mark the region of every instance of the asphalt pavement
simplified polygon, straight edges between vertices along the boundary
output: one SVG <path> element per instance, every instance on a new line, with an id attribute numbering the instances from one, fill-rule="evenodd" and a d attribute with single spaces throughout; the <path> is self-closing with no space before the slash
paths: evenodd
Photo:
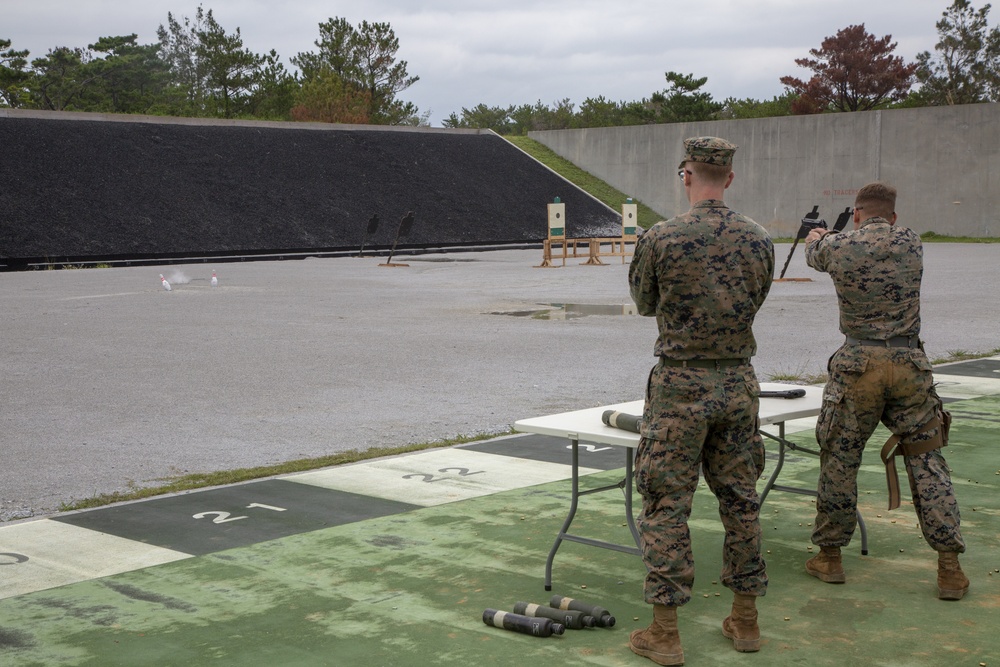
<path id="1" fill-rule="evenodd" d="M 584 266 L 582 257 L 557 268 L 540 268 L 541 249 L 431 254 L 395 258 L 409 266 L 382 266 L 384 258 L 330 258 L 287 261 L 0 273 L 0 361 L 0 451 L 3 455 L 0 521 L 48 514 L 73 500 L 149 484 L 173 475 L 259 466 L 353 449 L 435 441 L 457 436 L 505 432 L 517 419 L 641 398 L 656 333 L 654 320 L 633 315 L 627 287 L 627 265 L 613 259 L 605 266 Z M 1000 244 L 927 244 L 925 254 L 922 337 L 932 360 L 957 352 L 987 352 L 1000 348 L 1000 317 L 995 306 L 1000 289 Z M 829 278 L 806 267 L 799 247 L 785 276 L 812 280 L 776 282 L 756 322 L 759 352 L 754 361 L 760 379 L 808 378 L 824 372 L 826 359 L 840 342 L 835 294 Z M 775 252 L 780 269 L 791 246 L 782 243 Z M 161 271 L 173 285 L 168 293 L 160 284 Z M 213 269 L 219 274 L 219 287 L 209 285 Z"/>

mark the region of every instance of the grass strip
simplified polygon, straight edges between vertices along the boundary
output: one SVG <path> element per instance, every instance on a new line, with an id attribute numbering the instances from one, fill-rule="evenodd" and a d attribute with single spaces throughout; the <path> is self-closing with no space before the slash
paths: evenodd
<path id="1" fill-rule="evenodd" d="M 361 451 L 353 449 L 321 457 L 300 459 L 267 466 L 203 473 L 194 473 L 181 476 L 154 480 L 163 484 L 139 487 L 135 482 L 129 482 L 129 490 L 102 494 L 92 497 L 61 504 L 59 508 L 61 512 L 94 508 L 120 502 L 133 501 L 158 496 L 211 487 L 236 484 L 263 478 L 285 475 L 430 449 L 447 447 L 514 434 L 513 429 L 502 432 L 463 436 L 427 443 L 412 444 L 395 447 L 374 447 Z"/>
<path id="2" fill-rule="evenodd" d="M 563 158 L 541 143 L 526 136 L 504 136 L 504 138 L 532 157 L 593 196 L 618 212 L 629 196 Z M 647 206 L 636 198 L 632 197 L 637 206 L 639 226 L 647 228 L 666 218 Z"/>

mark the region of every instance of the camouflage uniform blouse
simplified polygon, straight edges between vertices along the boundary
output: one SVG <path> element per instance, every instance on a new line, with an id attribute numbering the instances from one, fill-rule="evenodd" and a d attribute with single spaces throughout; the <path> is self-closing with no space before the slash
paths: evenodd
<path id="1" fill-rule="evenodd" d="M 898 336 L 914 336 L 920 333 L 920 287 L 922 275 L 922 246 L 919 236 L 910 229 L 891 225 L 884 218 L 874 217 L 863 222 L 858 230 L 826 235 L 806 247 L 806 263 L 813 268 L 831 274 L 840 304 L 840 329 L 844 334 L 860 339 L 884 340 Z"/>
<path id="2" fill-rule="evenodd" d="M 637 242 L 629 273 L 630 292 L 641 316 L 656 316 L 659 332 L 653 354 L 673 359 L 714 359 L 751 358 L 757 350 L 752 330 L 753 319 L 771 288 L 774 268 L 774 247 L 765 229 L 751 219 L 732 211 L 720 200 L 704 200 L 694 204 L 689 212 L 652 226 Z"/>

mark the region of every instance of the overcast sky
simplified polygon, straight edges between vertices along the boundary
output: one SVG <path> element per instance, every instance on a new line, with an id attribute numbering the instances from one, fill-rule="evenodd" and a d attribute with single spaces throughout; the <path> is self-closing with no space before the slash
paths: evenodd
<path id="1" fill-rule="evenodd" d="M 938 38 L 935 25 L 952 0 L 703 0 L 683 3 L 670 0 L 337 0 L 207 0 L 201 4 L 229 34 L 239 29 L 246 47 L 261 55 L 274 48 L 290 70 L 289 57 L 315 49 L 319 23 L 340 16 L 356 26 L 362 21 L 389 23 L 399 40 L 397 59 L 408 62 L 408 73 L 421 79 L 398 97 L 415 104 L 436 128 L 446 116 L 482 104 L 505 107 L 540 102 L 548 106 L 567 98 L 577 107 L 587 98 L 602 96 L 613 101 L 636 101 L 666 88 L 665 71 L 709 77 L 704 89 L 720 102 L 727 97 L 769 99 L 784 92 L 779 80 L 782 75 L 808 76 L 793 62 L 844 27 L 861 23 L 877 38 L 891 33 L 899 54 L 911 62 L 921 50 L 933 51 Z M 157 26 L 167 24 L 167 15 L 193 18 L 199 3 L 194 0 L 0 0 L 0 38 L 12 40 L 12 48 L 31 51 L 30 58 L 40 57 L 56 46 L 85 48 L 100 37 L 137 33 L 140 43 L 155 43 Z M 990 26 L 997 25 L 998 15 L 990 13 Z M 973 0 L 975 8 L 986 2 Z"/>

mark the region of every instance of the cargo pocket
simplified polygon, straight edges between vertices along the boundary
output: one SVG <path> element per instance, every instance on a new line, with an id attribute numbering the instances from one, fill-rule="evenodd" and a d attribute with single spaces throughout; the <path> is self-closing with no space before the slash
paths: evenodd
<path id="1" fill-rule="evenodd" d="M 919 371 L 925 371 L 932 372 L 934 368 L 925 355 L 921 354 L 911 356 L 910 361 Z"/>
<path id="2" fill-rule="evenodd" d="M 634 472 L 635 488 L 643 498 L 649 498 L 655 495 L 655 489 L 662 483 L 656 478 L 665 473 L 669 474 L 669 471 L 664 471 L 655 466 L 654 460 L 659 458 L 662 463 L 664 443 L 656 440 L 641 436 L 635 451 L 634 462 Z"/>
<path id="3" fill-rule="evenodd" d="M 742 380 L 746 394 L 750 402 L 745 406 L 753 412 L 753 424 L 752 431 L 749 435 L 749 452 L 754 475 L 753 479 L 757 481 L 763 473 L 765 462 L 765 450 L 760 430 L 759 405 L 760 385 L 753 368 L 749 366 L 743 373 Z M 738 393 L 738 387 L 735 387 L 733 393 Z M 742 397 L 738 403 L 743 404 Z"/>
<path id="4" fill-rule="evenodd" d="M 835 354 L 830 360 L 828 366 L 832 380 L 846 376 L 860 376 L 867 370 L 868 362 L 867 358 L 843 354 Z"/>
<path id="5" fill-rule="evenodd" d="M 760 384 L 752 367 L 749 367 L 744 373 L 743 378 L 747 393 L 753 398 L 759 398 L 760 392 Z"/>
<path id="6" fill-rule="evenodd" d="M 765 463 L 765 449 L 762 437 L 760 433 L 760 421 L 759 416 L 756 416 L 754 422 L 754 430 L 751 442 L 752 450 L 751 454 L 756 473 L 754 480 L 759 480 L 764 471 Z"/>
<path id="7" fill-rule="evenodd" d="M 649 487 L 648 456 L 648 450 L 649 442 L 645 437 L 641 436 L 634 453 L 634 469 L 633 473 L 636 490 L 643 496 L 645 496 L 645 490 Z"/>
<path id="8" fill-rule="evenodd" d="M 820 413 L 817 420 L 816 437 L 821 449 L 829 449 L 828 444 L 837 435 L 834 431 L 835 426 L 838 422 L 837 416 L 843 409 L 844 398 L 846 393 L 843 385 L 830 382 L 825 389 Z"/>

